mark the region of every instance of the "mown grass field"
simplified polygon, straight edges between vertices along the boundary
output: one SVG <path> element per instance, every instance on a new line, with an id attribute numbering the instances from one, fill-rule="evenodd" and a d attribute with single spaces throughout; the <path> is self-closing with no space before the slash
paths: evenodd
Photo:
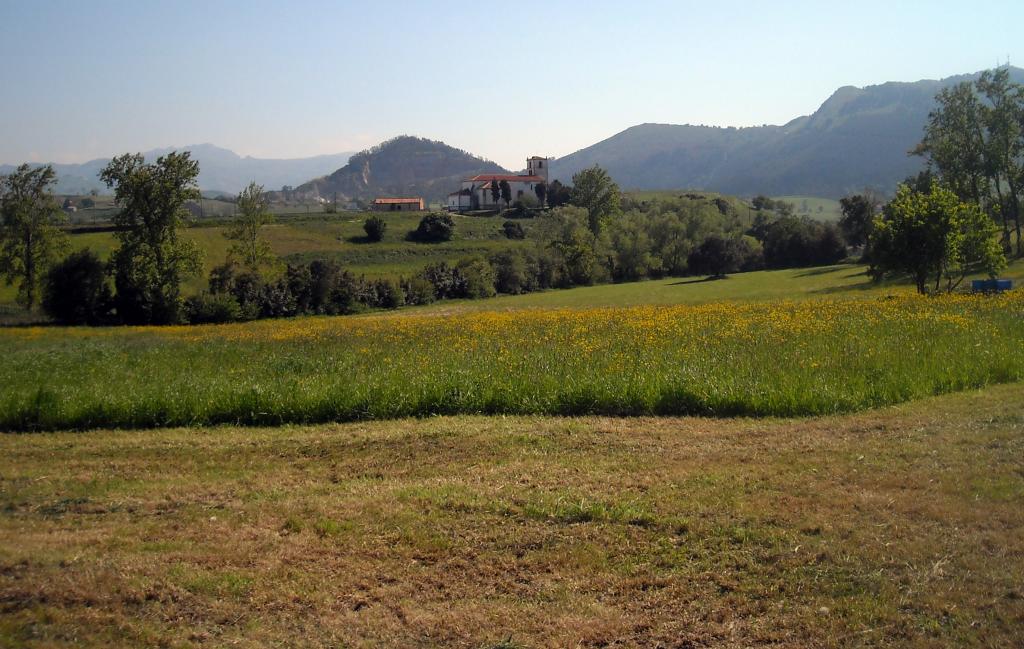
<path id="1" fill-rule="evenodd" d="M 1024 291 L 993 297 L 970 296 L 838 298 L 787 302 L 569 309 L 520 309 L 458 313 L 439 311 L 382 313 L 356 317 L 312 317 L 215 326 L 116 328 L 13 328 L 0 331 L 0 386 L 0 429 L 17 430 L 250 423 L 268 425 L 447 414 L 652 415 L 813 415 L 869 408 L 952 391 L 1020 380 L 1024 375 Z"/>
<path id="2" fill-rule="evenodd" d="M 695 647 L 779 646 L 792 647 L 1015 647 L 1024 641 L 1024 389 L 1018 383 L 850 415 L 805 419 L 443 417 L 385 422 L 270 428 L 223 427 L 0 436 L 0 647 L 215 646 Z"/>

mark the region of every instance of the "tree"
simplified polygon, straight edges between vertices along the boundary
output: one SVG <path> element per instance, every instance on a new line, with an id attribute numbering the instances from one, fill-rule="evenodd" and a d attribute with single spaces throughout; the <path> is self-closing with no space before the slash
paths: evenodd
<path id="1" fill-rule="evenodd" d="M 878 200 L 869 193 L 848 196 L 840 199 L 840 204 L 842 215 L 838 223 L 840 229 L 847 243 L 854 247 L 859 247 L 866 244 L 870 235 L 876 210 L 878 206 Z"/>
<path id="2" fill-rule="evenodd" d="M 600 233 L 604 221 L 616 214 L 620 211 L 621 195 L 619 188 L 605 170 L 596 166 L 581 171 L 573 176 L 573 188 L 571 192 L 571 204 L 587 209 L 589 226 L 591 230 L 595 235 Z"/>
<path id="3" fill-rule="evenodd" d="M 505 221 L 503 224 L 502 229 L 506 237 L 509 239 L 521 240 L 525 238 L 525 233 L 521 225 L 514 221 Z"/>
<path id="4" fill-rule="evenodd" d="M 115 158 L 101 171 L 100 178 L 115 191 L 115 199 L 121 210 L 113 219 L 119 244 L 110 261 L 114 271 L 116 295 L 115 302 L 119 317 L 128 324 L 166 324 L 182 320 L 181 280 L 199 271 L 200 253 L 194 243 L 179 236 L 188 218 L 185 202 L 200 197 L 196 182 L 199 171 L 198 163 L 190 158 L 189 152 L 173 152 L 157 159 L 156 163 L 146 163 L 141 154 L 126 154 Z"/>
<path id="5" fill-rule="evenodd" d="M 18 283 L 17 302 L 29 310 L 36 304 L 42 279 L 59 254 L 67 247 L 67 236 L 57 227 L 64 217 L 52 193 L 52 186 L 56 181 L 56 174 L 50 165 L 33 168 L 23 163 L 13 172 L 0 178 L 0 274 L 4 275 L 8 284 Z"/>
<path id="6" fill-rule="evenodd" d="M 539 206 L 543 208 L 545 203 L 547 188 L 545 183 L 541 182 L 536 184 L 534 188 L 535 193 L 539 203 Z"/>
<path id="7" fill-rule="evenodd" d="M 739 271 L 744 260 L 744 248 L 734 240 L 726 239 L 716 235 L 708 238 L 690 254 L 688 261 L 689 270 L 694 274 L 710 276 L 714 278 L 723 278 L 729 273 L 733 273 Z"/>
<path id="8" fill-rule="evenodd" d="M 387 226 L 387 223 L 381 218 L 377 216 L 372 216 L 364 221 L 363 227 L 368 240 L 372 242 L 378 242 L 382 240 Z"/>
<path id="9" fill-rule="evenodd" d="M 94 325 L 103 323 L 108 317 L 112 304 L 111 291 L 107 281 L 106 266 L 98 256 L 89 249 L 84 249 L 73 253 L 49 270 L 44 281 L 42 305 L 44 311 L 59 323 L 71 325 L 85 324 Z"/>
<path id="10" fill-rule="evenodd" d="M 558 180 L 553 180 L 546 189 L 546 197 L 548 206 L 553 208 L 568 204 L 571 199 L 571 192 L 569 188 L 565 186 Z"/>
<path id="11" fill-rule="evenodd" d="M 239 213 L 224 235 L 235 242 L 229 248 L 229 254 L 238 256 L 243 264 L 254 272 L 258 272 L 260 267 L 273 261 L 274 256 L 268 242 L 259 235 L 264 225 L 273 222 L 273 216 L 267 209 L 267 200 L 262 186 L 252 182 L 238 194 L 236 201 Z"/>
<path id="12" fill-rule="evenodd" d="M 510 206 L 511 200 L 511 186 L 507 180 L 500 180 L 499 187 L 501 198 L 506 204 L 506 209 Z"/>
<path id="13" fill-rule="evenodd" d="M 937 107 L 929 116 L 923 140 L 913 152 L 927 157 L 929 166 L 935 168 L 943 182 L 962 200 L 976 203 L 994 220 L 1002 224 L 1004 247 L 1009 251 L 1011 244 L 1011 221 L 1016 232 L 1016 255 L 1021 256 L 1024 252 L 1021 236 L 1021 194 L 1024 186 L 1024 86 L 1010 82 L 1008 69 L 984 72 L 975 83 L 965 82 L 939 92 L 936 97 Z"/>
<path id="14" fill-rule="evenodd" d="M 962 201 L 953 190 L 935 183 L 927 193 L 916 191 L 905 185 L 899 187 L 895 198 L 885 206 L 882 215 L 876 218 L 870 241 L 872 252 L 872 276 L 877 280 L 889 275 L 910 274 L 919 293 L 938 292 L 944 279 L 946 292 L 954 290 L 969 272 L 984 272 L 994 277 L 1007 263 L 997 239 L 998 229 L 976 204 Z"/>
<path id="15" fill-rule="evenodd" d="M 493 180 L 490 183 L 490 192 L 493 204 L 497 207 L 499 200 L 501 196 L 501 189 L 499 183 Z"/>
<path id="16" fill-rule="evenodd" d="M 412 239 L 427 242 L 440 242 L 450 240 L 453 236 L 455 224 L 451 216 L 447 214 L 437 213 L 431 213 L 424 216 L 419 223 L 417 229 L 410 234 Z"/>
<path id="17" fill-rule="evenodd" d="M 494 270 L 487 260 L 479 257 L 472 257 L 459 260 L 455 267 L 462 280 L 466 297 L 472 299 L 492 297 L 496 294 Z"/>

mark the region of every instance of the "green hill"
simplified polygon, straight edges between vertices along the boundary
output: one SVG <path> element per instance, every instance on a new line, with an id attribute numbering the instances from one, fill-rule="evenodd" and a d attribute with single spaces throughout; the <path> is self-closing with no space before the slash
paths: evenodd
<path id="1" fill-rule="evenodd" d="M 509 173 L 497 164 L 440 142 L 411 136 L 400 136 L 352 156 L 347 165 L 326 176 L 315 179 L 297 187 L 291 192 L 273 194 L 274 199 L 301 200 L 314 200 L 318 199 L 347 201 L 354 199 L 370 200 L 379 196 L 423 197 L 428 202 L 441 201 L 451 192 L 459 188 L 462 178 L 481 173 Z"/>
<path id="2" fill-rule="evenodd" d="M 934 96 L 941 88 L 977 78 L 980 73 L 910 83 L 892 82 L 861 88 L 849 86 L 838 89 L 811 115 L 797 118 L 784 125 L 768 125 L 745 128 L 726 128 L 697 125 L 645 124 L 631 127 L 605 140 L 552 162 L 553 177 L 566 181 L 578 170 L 597 164 L 607 169 L 621 186 L 633 189 L 653 189 L 688 187 L 739 195 L 803 195 L 835 198 L 870 187 L 885 192 L 891 191 L 897 182 L 921 169 L 922 159 L 907 155 L 921 139 L 928 114 L 934 107 Z M 1024 82 L 1024 69 L 1010 68 L 1011 80 Z"/>

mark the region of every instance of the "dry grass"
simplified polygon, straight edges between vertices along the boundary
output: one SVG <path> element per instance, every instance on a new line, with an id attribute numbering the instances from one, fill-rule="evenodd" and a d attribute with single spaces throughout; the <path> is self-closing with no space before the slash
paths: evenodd
<path id="1" fill-rule="evenodd" d="M 0 440 L 0 646 L 493 646 L 510 639 L 508 646 L 1020 646 L 1024 633 L 1024 385 L 1015 384 L 848 416 L 801 420 L 756 420 L 460 417 L 268 429 L 229 428 L 9 435 Z"/>

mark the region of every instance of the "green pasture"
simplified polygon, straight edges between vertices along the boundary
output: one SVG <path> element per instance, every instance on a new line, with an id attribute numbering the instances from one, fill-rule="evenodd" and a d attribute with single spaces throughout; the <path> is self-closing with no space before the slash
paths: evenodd
<path id="1" fill-rule="evenodd" d="M 0 386 L 0 429 L 15 430 L 250 423 L 264 425 L 447 414 L 660 415 L 809 415 L 850 411 L 1024 378 L 1023 291 L 997 297 L 958 295 L 939 297 L 838 297 L 816 300 L 572 309 L 402 311 L 350 317 L 309 317 L 215 326 L 89 328 L 27 327 L 0 330 Z"/>
<path id="2" fill-rule="evenodd" d="M 824 222 L 836 222 L 841 218 L 842 214 L 839 201 L 832 199 L 809 196 L 775 196 L 772 200 L 780 200 L 793 204 L 796 216 L 804 216 Z"/>
<path id="3" fill-rule="evenodd" d="M 265 227 L 263 234 L 269 242 L 274 253 L 285 261 L 308 261 L 315 258 L 335 260 L 351 272 L 373 278 L 414 274 L 428 264 L 475 255 L 486 255 L 496 250 L 523 245 L 521 241 L 509 241 L 500 229 L 504 218 L 453 215 L 456 225 L 455 238 L 451 241 L 437 244 L 425 244 L 407 240 L 406 235 L 416 227 L 423 213 L 396 214 L 379 213 L 388 224 L 383 242 L 373 243 L 365 242 L 364 221 L 372 214 L 368 212 L 340 212 L 335 214 L 314 213 L 308 216 L 302 213 L 280 215 L 274 223 Z M 207 223 L 194 225 L 183 232 L 185 237 L 196 242 L 202 253 L 204 267 L 201 274 L 185 281 L 184 292 L 193 295 L 205 288 L 208 271 L 226 260 L 231 242 L 224 236 L 226 223 Z M 72 250 L 89 248 L 106 259 L 118 244 L 113 232 L 76 232 L 72 230 L 69 239 Z M 0 288 L 0 306 L 14 305 L 16 288 L 2 284 Z M 527 231 L 533 221 L 523 218 L 520 222 Z"/>

